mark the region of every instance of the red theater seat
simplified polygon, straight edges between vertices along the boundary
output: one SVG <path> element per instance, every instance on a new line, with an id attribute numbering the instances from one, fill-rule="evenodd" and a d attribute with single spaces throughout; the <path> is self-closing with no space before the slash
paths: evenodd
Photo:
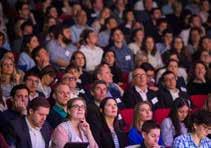
<path id="1" fill-rule="evenodd" d="M 161 124 L 163 120 L 167 117 L 168 117 L 169 114 L 171 109 L 169 108 L 161 108 L 154 111 L 154 120 L 159 124 Z"/>
<path id="2" fill-rule="evenodd" d="M 190 97 L 193 105 L 196 109 L 198 109 L 202 108 L 205 102 L 208 98 L 208 95 L 193 95 Z"/>
<path id="3" fill-rule="evenodd" d="M 125 123 L 124 131 L 127 132 L 128 132 L 131 126 L 132 126 L 133 118 L 134 111 L 131 107 L 131 109 L 124 109 L 120 110 L 120 113 Z"/>

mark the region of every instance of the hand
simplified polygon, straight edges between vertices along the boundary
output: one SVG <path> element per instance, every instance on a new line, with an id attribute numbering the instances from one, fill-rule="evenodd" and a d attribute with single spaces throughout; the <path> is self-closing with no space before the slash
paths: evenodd
<path id="1" fill-rule="evenodd" d="M 151 147 L 154 148 L 161 148 L 164 147 L 159 145 L 159 144 L 155 144 Z"/>
<path id="2" fill-rule="evenodd" d="M 88 123 L 84 120 L 81 120 L 79 124 L 79 128 L 87 135 L 88 135 L 90 131 L 90 127 Z"/>
<path id="3" fill-rule="evenodd" d="M 14 76 L 14 80 L 16 84 L 19 84 L 20 83 L 21 75 L 20 73 L 15 73 Z"/>

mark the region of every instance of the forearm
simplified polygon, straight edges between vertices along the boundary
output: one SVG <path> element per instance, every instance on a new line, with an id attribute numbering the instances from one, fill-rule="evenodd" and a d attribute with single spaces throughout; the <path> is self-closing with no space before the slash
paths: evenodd
<path id="1" fill-rule="evenodd" d="M 92 148 L 98 148 L 98 146 L 92 134 L 91 130 L 89 130 L 89 132 L 87 134 L 87 138 L 89 143 L 89 147 Z"/>

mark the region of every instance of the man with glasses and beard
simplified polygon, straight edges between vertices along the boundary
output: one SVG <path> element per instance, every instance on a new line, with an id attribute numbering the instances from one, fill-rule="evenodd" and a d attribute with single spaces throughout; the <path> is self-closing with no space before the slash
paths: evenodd
<path id="1" fill-rule="evenodd" d="M 73 52 L 77 50 L 75 46 L 71 43 L 71 32 L 68 25 L 61 24 L 57 26 L 56 27 L 55 31 L 56 30 L 54 34 L 55 39 L 51 40 L 47 45 L 47 49 L 49 53 L 50 57 L 51 64 L 52 62 L 56 67 L 58 69 L 63 69 L 69 65 L 69 62 Z"/>

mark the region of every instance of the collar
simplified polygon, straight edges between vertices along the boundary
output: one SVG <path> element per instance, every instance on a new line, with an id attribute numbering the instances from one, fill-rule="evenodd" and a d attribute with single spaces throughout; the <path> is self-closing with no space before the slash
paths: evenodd
<path id="1" fill-rule="evenodd" d="M 100 107 L 100 103 L 96 101 L 94 101 L 94 105 L 95 104 L 99 107 Z"/>
<path id="2" fill-rule="evenodd" d="M 135 90 L 138 92 L 145 93 L 149 92 L 148 91 L 147 87 L 146 90 L 143 90 L 141 89 L 137 86 L 135 86 Z"/>
<path id="3" fill-rule="evenodd" d="M 33 128 L 30 123 L 26 115 L 25 120 L 27 125 L 30 131 L 40 131 L 41 129 L 42 128 L 38 127 Z"/>
<path id="4" fill-rule="evenodd" d="M 175 89 L 177 90 L 175 91 L 171 89 L 167 89 L 172 93 L 179 93 L 179 89 Z"/>
<path id="5" fill-rule="evenodd" d="M 53 110 L 57 112 L 61 117 L 66 118 L 67 116 L 67 112 L 65 112 L 64 108 L 63 108 L 57 104 L 56 103 L 53 107 Z"/>

